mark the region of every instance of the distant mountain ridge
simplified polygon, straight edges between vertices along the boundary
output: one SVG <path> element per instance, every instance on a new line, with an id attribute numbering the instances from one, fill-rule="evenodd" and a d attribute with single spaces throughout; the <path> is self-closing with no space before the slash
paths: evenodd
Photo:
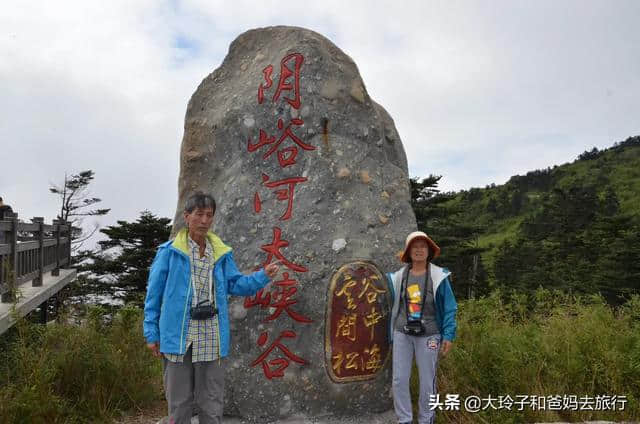
<path id="1" fill-rule="evenodd" d="M 420 182 L 413 180 L 414 204 L 419 227 L 441 241 L 443 251 L 440 263 L 449 267 L 457 277 L 454 282 L 458 294 L 472 296 L 484 293 L 498 286 L 520 290 L 533 290 L 538 287 L 555 288 L 585 293 L 601 293 L 614 304 L 640 289 L 640 136 L 634 136 L 603 150 L 593 149 L 581 154 L 574 162 L 511 177 L 507 183 L 449 193 L 437 193 L 434 189 L 434 175 Z"/>

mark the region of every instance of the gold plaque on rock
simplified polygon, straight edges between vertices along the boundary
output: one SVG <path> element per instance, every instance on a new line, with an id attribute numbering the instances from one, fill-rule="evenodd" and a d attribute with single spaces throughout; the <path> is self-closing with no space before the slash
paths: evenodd
<path id="1" fill-rule="evenodd" d="M 373 379 L 384 366 L 390 353 L 388 324 L 391 298 L 387 279 L 373 263 L 365 261 L 353 261 L 342 266 L 334 273 L 329 287 L 325 328 L 325 364 L 330 378 L 335 382 L 347 382 Z"/>

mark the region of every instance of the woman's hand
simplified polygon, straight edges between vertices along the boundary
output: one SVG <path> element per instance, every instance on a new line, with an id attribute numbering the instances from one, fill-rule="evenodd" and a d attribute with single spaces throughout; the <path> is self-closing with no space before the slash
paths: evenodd
<path id="1" fill-rule="evenodd" d="M 441 347 L 440 352 L 442 356 L 446 356 L 447 354 L 450 350 L 452 346 L 452 342 L 448 340 L 444 340 L 442 343 Z"/>

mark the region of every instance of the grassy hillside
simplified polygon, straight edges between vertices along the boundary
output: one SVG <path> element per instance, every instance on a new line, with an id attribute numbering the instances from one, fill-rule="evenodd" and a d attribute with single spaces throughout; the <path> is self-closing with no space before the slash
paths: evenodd
<path id="1" fill-rule="evenodd" d="M 530 289 L 549 285 L 562 289 L 568 288 L 584 292 L 603 292 L 608 299 L 626 295 L 637 289 L 632 280 L 640 276 L 640 270 L 628 263 L 640 262 L 640 247 L 635 233 L 640 233 L 640 135 L 628 139 L 602 151 L 595 149 L 583 153 L 574 162 L 512 177 L 506 184 L 442 194 L 424 193 L 424 187 L 417 187 L 422 199 L 413 200 L 420 227 L 445 242 L 441 262 L 458 274 L 458 285 L 472 285 L 481 292 L 488 292 L 493 286 L 511 286 Z M 519 276 L 529 274 L 529 281 L 523 281 Z M 473 256 L 480 258 L 474 265 Z"/>

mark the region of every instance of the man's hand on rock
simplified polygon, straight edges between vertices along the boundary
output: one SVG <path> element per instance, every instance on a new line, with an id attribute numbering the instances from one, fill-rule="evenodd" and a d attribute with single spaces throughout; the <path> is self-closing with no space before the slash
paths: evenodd
<path id="1" fill-rule="evenodd" d="M 280 260 L 277 261 L 269 264 L 265 267 L 265 271 L 270 280 L 271 279 L 272 279 L 277 275 L 279 268 L 278 264 L 282 261 Z"/>

